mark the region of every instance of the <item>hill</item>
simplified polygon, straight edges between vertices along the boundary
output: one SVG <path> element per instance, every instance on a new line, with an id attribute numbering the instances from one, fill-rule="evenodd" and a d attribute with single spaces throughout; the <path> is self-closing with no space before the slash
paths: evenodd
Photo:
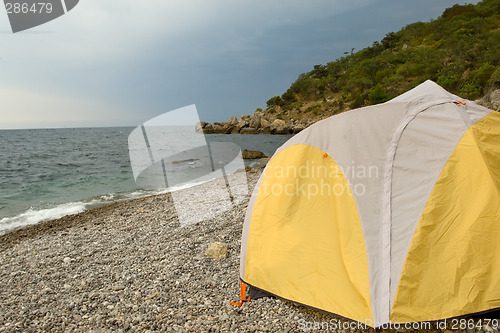
<path id="1" fill-rule="evenodd" d="M 231 126 L 226 123 L 216 123 L 210 128 L 204 128 L 204 132 L 242 133 L 269 132 L 280 133 L 279 125 L 289 125 L 280 132 L 297 131 L 317 121 L 347 110 L 384 102 L 409 90 L 428 79 L 433 80 L 449 91 L 462 97 L 473 100 L 483 97 L 483 102 L 488 103 L 489 94 L 500 87 L 500 0 L 484 0 L 476 4 L 455 5 L 445 10 L 440 17 L 429 22 L 418 22 L 408 25 L 397 32 L 390 32 L 380 41 L 376 41 L 372 45 L 352 54 L 346 52 L 345 56 L 329 63 L 316 65 L 310 72 L 301 74 L 288 90 L 280 96 L 275 96 L 269 99 L 265 110 L 259 110 L 252 116 L 243 116 L 240 120 L 230 118 Z M 278 119 L 273 129 L 263 130 L 267 122 L 272 124 Z M 260 125 L 254 130 L 250 125 L 251 120 Z M 266 121 L 261 125 L 261 119 Z"/>

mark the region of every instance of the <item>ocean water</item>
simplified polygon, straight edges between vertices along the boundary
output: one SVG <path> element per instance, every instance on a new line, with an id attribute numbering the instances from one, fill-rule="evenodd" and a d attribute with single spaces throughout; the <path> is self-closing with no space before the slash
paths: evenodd
<path id="1" fill-rule="evenodd" d="M 0 130 L 0 234 L 25 226 L 75 213 L 116 201 L 136 198 L 159 193 L 158 190 L 146 190 L 136 186 L 131 166 L 128 147 L 128 138 L 134 127 L 118 128 L 37 129 L 21 130 Z M 214 134 L 205 136 L 208 141 L 223 142 L 233 142 L 243 149 L 260 150 L 269 156 L 291 136 L 271 135 L 225 135 Z"/>

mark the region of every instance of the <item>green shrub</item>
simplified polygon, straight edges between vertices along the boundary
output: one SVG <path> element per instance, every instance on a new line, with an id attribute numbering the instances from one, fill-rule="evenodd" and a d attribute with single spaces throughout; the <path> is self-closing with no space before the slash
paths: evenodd
<path id="1" fill-rule="evenodd" d="M 389 100 L 389 96 L 384 89 L 381 84 L 377 84 L 369 93 L 368 95 L 369 101 L 371 105 L 377 104 L 385 102 Z"/>
<path id="2" fill-rule="evenodd" d="M 285 105 L 283 99 L 279 96 L 275 96 L 271 98 L 266 102 L 266 103 L 268 107 L 279 106 Z"/>

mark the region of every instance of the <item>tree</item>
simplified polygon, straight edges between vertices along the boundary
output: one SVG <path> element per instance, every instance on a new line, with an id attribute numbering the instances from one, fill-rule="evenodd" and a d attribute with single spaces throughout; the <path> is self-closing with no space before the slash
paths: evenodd
<path id="1" fill-rule="evenodd" d="M 284 102 L 280 96 L 275 96 L 271 98 L 266 102 L 268 108 L 269 107 L 277 106 L 281 106 L 285 103 Z"/>
<path id="2" fill-rule="evenodd" d="M 385 90 L 379 82 L 369 93 L 368 96 L 369 100 L 372 105 L 381 103 L 389 100 L 389 96 L 386 92 Z"/>

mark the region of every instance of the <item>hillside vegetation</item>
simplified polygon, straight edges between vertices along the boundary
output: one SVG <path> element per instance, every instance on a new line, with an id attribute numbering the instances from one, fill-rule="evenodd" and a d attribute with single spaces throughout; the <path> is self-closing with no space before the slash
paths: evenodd
<path id="1" fill-rule="evenodd" d="M 500 0 L 484 0 L 476 4 L 456 5 L 445 10 L 440 17 L 427 23 L 417 22 L 409 25 L 397 32 L 390 32 L 381 40 L 355 53 L 346 51 L 345 56 L 326 64 L 317 65 L 309 72 L 300 75 L 287 91 L 280 96 L 269 98 L 264 114 L 268 119 L 298 120 L 306 118 L 310 121 L 316 121 L 347 110 L 383 102 L 413 88 L 427 79 L 433 80 L 449 91 L 465 98 L 475 100 L 500 87 Z"/>

